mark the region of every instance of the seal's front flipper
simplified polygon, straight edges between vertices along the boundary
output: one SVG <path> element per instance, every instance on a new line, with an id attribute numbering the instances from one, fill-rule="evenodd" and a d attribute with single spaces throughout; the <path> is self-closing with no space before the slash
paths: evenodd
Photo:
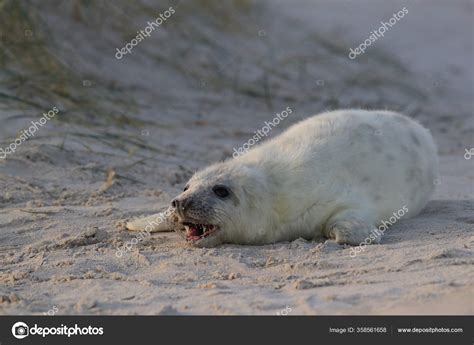
<path id="1" fill-rule="evenodd" d="M 168 210 L 155 214 L 146 217 L 133 220 L 126 223 L 125 226 L 128 230 L 135 231 L 158 232 L 169 231 L 173 231 L 180 227 L 179 226 L 176 221 L 177 220 L 173 210 Z"/>
<path id="2" fill-rule="evenodd" d="M 337 243 L 341 244 L 358 245 L 362 243 L 369 244 L 376 244 L 380 243 L 382 234 L 377 229 L 370 220 L 366 219 L 365 214 L 361 212 L 353 211 L 343 211 L 333 217 L 328 223 L 328 225 L 325 230 L 325 235 L 331 239 L 335 239 Z"/>

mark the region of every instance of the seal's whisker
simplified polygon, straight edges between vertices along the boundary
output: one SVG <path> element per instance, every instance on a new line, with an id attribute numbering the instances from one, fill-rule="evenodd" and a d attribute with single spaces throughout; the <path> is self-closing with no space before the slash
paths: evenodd
<path id="1" fill-rule="evenodd" d="M 233 218 L 232 217 L 228 217 L 226 212 L 224 210 L 217 207 L 214 209 L 215 213 L 215 218 L 217 219 L 223 224 L 225 223 L 223 219 L 222 220 L 221 216 L 222 213 L 226 218 L 227 220 L 231 222 L 235 229 L 236 225 L 236 224 Z M 221 212 L 221 214 L 220 214 L 219 212 Z"/>

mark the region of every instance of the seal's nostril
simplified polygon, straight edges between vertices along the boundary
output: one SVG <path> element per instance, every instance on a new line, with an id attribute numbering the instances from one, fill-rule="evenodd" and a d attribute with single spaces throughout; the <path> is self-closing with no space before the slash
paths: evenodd
<path id="1" fill-rule="evenodd" d="M 174 199 L 173 201 L 172 199 L 172 205 L 174 208 L 178 208 L 179 204 L 179 203 L 178 199 Z"/>

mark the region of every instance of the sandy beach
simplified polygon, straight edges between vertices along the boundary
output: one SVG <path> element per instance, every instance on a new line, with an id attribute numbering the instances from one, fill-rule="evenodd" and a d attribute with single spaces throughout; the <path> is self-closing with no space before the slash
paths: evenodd
<path id="1" fill-rule="evenodd" d="M 27 128 L 55 106 L 59 112 L 0 162 L 0 314 L 197 315 L 233 315 L 474 314 L 474 157 L 468 153 L 474 146 L 473 1 L 358 1 L 274 1 L 217 2 L 209 7 L 180 2 L 144 2 L 143 8 L 121 2 L 97 8 L 52 1 L 32 1 L 31 8 L 7 1 L 6 14 L 23 18 L 13 23 L 0 16 L 0 101 L 0 147 L 6 148 Z M 354 258 L 350 247 L 331 240 L 316 242 L 301 240 L 262 246 L 225 245 L 209 249 L 188 247 L 176 232 L 152 234 L 119 255 L 117 251 L 137 235 L 124 229 L 125 220 L 163 211 L 194 171 L 228 157 L 258 129 L 288 105 L 295 111 L 270 133 L 269 139 L 302 119 L 326 110 L 355 107 L 396 110 L 409 115 L 431 130 L 440 152 L 440 178 L 434 181 L 436 192 L 424 211 L 414 218 L 401 220 L 387 230 L 381 244 L 368 246 Z M 409 13 L 354 61 L 348 58 L 349 49 L 358 46 L 369 34 L 404 6 Z M 120 60 L 113 54 L 170 5 L 176 12 Z"/>

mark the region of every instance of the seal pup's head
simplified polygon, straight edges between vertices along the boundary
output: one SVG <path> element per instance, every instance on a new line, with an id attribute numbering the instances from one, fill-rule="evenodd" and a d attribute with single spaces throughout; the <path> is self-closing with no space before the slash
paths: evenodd
<path id="1" fill-rule="evenodd" d="M 258 229 L 263 229 L 265 220 L 262 214 L 263 197 L 266 186 L 265 179 L 258 165 L 245 165 L 237 163 L 237 160 L 230 160 L 225 162 L 212 165 L 192 176 L 185 186 L 183 192 L 172 201 L 172 205 L 178 218 L 178 222 L 182 224 L 186 231 L 186 239 L 189 244 L 200 247 L 212 247 L 224 243 L 252 243 L 259 234 Z"/>

